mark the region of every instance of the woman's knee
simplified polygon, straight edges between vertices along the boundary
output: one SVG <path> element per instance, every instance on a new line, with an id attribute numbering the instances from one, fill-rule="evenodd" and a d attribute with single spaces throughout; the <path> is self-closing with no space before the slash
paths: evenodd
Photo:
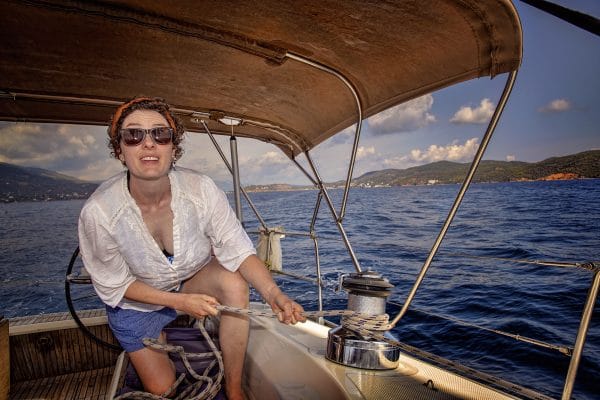
<path id="1" fill-rule="evenodd" d="M 169 358 L 167 354 L 147 348 L 130 353 L 129 354 L 130 359 L 144 387 L 144 390 L 155 395 L 170 394 L 166 393 L 176 380 L 174 363 Z"/>
<path id="2" fill-rule="evenodd" d="M 246 305 L 249 301 L 249 286 L 247 282 L 239 272 L 228 274 L 227 279 L 222 281 L 220 290 L 222 294 L 221 302 L 232 305 Z"/>
<path id="3" fill-rule="evenodd" d="M 173 395 L 172 390 L 169 390 L 176 380 L 170 381 L 164 381 L 166 380 L 159 381 L 155 380 L 151 382 L 144 382 L 144 387 L 145 391 L 154 395 L 159 396 L 165 396 L 169 397 Z"/>
<path id="4" fill-rule="evenodd" d="M 249 298 L 249 288 L 248 284 L 239 271 L 231 272 L 218 263 L 215 257 L 211 261 L 190 279 L 184 283 L 181 291 L 185 293 L 201 293 L 208 294 L 217 298 L 219 302 L 231 305 L 243 305 L 247 303 Z"/>

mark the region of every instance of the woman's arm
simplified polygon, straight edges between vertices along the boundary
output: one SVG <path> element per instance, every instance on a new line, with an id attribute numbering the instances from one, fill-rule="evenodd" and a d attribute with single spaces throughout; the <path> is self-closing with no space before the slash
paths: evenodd
<path id="1" fill-rule="evenodd" d="M 304 311 L 302 307 L 297 303 L 291 300 L 288 296 L 283 293 L 274 281 L 264 264 L 256 255 L 249 255 L 242 263 L 239 268 L 239 271 L 246 281 L 254 287 L 271 307 L 273 311 L 277 314 L 279 321 L 287 324 L 291 323 L 294 324 L 299 321 L 305 321 L 306 319 L 303 315 Z"/>
<path id="2" fill-rule="evenodd" d="M 204 294 L 186 293 L 169 292 L 157 289 L 140 281 L 136 280 L 130 284 L 125 293 L 125 298 L 143 303 L 166 306 L 178 310 L 197 318 L 209 315 L 217 315 L 218 311 L 214 306 L 219 304 L 215 298 Z"/>

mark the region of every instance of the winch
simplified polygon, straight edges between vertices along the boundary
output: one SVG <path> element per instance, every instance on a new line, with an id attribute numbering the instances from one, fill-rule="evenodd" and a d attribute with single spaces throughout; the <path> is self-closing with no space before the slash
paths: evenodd
<path id="1" fill-rule="evenodd" d="M 357 368 L 378 370 L 395 369 L 399 363 L 400 349 L 388 343 L 372 339 L 364 338 L 347 329 L 342 325 L 329 331 L 326 358 L 337 363 Z M 385 314 L 386 308 L 386 300 L 394 287 L 389 281 L 374 271 L 364 271 L 343 276 L 341 287 L 348 292 L 348 310 L 371 316 Z"/>

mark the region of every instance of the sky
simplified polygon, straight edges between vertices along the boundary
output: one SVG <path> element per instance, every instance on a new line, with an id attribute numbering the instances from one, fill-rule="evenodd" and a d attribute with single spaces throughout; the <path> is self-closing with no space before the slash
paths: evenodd
<path id="1" fill-rule="evenodd" d="M 523 61 L 511 96 L 484 158 L 495 160 L 537 162 L 550 157 L 568 155 L 600 147 L 600 38 L 518 1 L 514 3 L 520 15 L 524 38 Z M 475 153 L 505 84 L 506 73 L 493 78 L 481 78 L 435 92 L 382 112 L 366 120 L 363 124 L 354 177 L 370 171 L 392 168 L 402 169 L 442 160 L 470 163 Z M 121 163 L 109 157 L 105 127 L 0 122 L 0 162 L 43 168 L 86 180 L 101 181 L 122 170 Z M 279 183 L 308 184 L 308 180 L 280 150 L 272 145 L 246 139 L 238 139 L 242 185 Z M 345 179 L 355 128 L 350 127 L 313 149 L 312 156 L 323 179 L 327 182 Z M 178 165 L 198 170 L 221 182 L 231 182 L 231 176 L 206 135 L 187 133 L 183 145 L 185 152 Z M 567 7 L 600 17 L 600 0 L 552 0 Z M 228 155 L 229 137 L 218 137 L 218 141 Z"/>

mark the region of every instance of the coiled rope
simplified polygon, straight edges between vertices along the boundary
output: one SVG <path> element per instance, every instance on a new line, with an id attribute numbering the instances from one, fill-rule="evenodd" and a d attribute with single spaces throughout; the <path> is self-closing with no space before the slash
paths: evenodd
<path id="1" fill-rule="evenodd" d="M 342 326 L 347 329 L 364 338 L 377 338 L 384 335 L 378 332 L 388 331 L 392 328 L 387 314 L 375 315 L 368 315 L 349 310 L 331 310 L 327 311 L 306 311 L 302 314 L 308 318 L 342 316 Z M 245 309 L 223 305 L 219 305 L 215 307 L 222 312 L 228 312 L 243 315 L 272 318 L 277 318 L 277 315 L 268 310 Z"/>
<path id="2" fill-rule="evenodd" d="M 522 397 L 551 400 L 551 398 L 524 388 L 502 379 L 482 372 L 406 344 L 384 335 L 385 332 L 392 328 L 387 314 L 379 315 L 367 315 L 348 310 L 332 310 L 328 311 L 306 311 L 303 315 L 310 318 L 322 317 L 341 316 L 343 327 L 366 339 L 374 339 L 397 347 L 406 353 L 423 360 L 427 360 L 449 371 L 468 376 L 476 380 Z M 220 390 L 224 372 L 221 354 L 201 323 L 197 325 L 211 349 L 212 353 L 184 353 L 182 347 L 160 344 L 153 340 L 146 339 L 144 343 L 153 348 L 178 353 L 189 372 L 198 381 L 193 383 L 174 399 L 209 400 L 214 399 Z M 211 357 L 214 356 L 219 366 L 219 371 L 212 377 L 207 376 L 215 364 L 214 362 L 200 375 L 192 369 L 187 360 L 191 358 Z M 219 311 L 251 316 L 271 318 L 277 318 L 276 314 L 268 310 L 246 309 L 222 305 L 215 306 Z M 140 391 L 129 392 L 114 399 L 143 399 L 164 400 L 168 397 L 154 395 Z M 185 377 L 183 373 L 166 393 L 176 389 Z M 207 382 L 207 387 L 199 393 L 201 387 Z"/>
<path id="3" fill-rule="evenodd" d="M 207 400 L 214 399 L 220 390 L 224 372 L 222 356 L 201 321 L 198 326 L 204 338 L 211 348 L 211 352 L 203 353 L 186 353 L 183 347 L 160 343 L 155 339 L 146 338 L 143 342 L 148 347 L 179 355 L 187 371 L 196 380 L 188 385 L 174 400 Z M 389 322 L 389 316 L 385 314 L 372 316 L 348 310 L 331 310 L 327 311 L 306 311 L 303 315 L 309 318 L 341 316 L 343 327 L 366 339 L 370 338 L 395 342 L 383 336 L 383 332 L 388 331 L 392 327 Z M 132 391 L 116 397 L 115 400 L 128 399 L 145 399 L 160 400 L 167 399 L 167 394 L 174 393 L 182 382 L 186 381 L 186 374 L 181 374 L 169 389 L 161 395 L 156 395 L 141 391 Z M 216 310 L 242 315 L 271 318 L 277 318 L 276 314 L 269 310 L 246 309 L 223 305 L 218 305 Z M 191 359 L 212 358 L 216 358 L 204 371 L 201 375 L 193 369 L 189 361 Z M 213 376 L 209 376 L 210 372 L 218 362 L 219 369 Z"/>
<path id="4" fill-rule="evenodd" d="M 203 321 L 199 321 L 198 328 L 212 351 L 203 353 L 186 353 L 183 347 L 160 343 L 155 339 L 146 338 L 143 341 L 146 346 L 155 349 L 178 355 L 181 359 L 187 371 L 195 381 L 190 383 L 183 372 L 171 386 L 161 395 L 156 395 L 142 391 L 136 391 L 128 392 L 114 398 L 114 400 L 129 399 L 148 399 L 157 400 L 170 399 L 167 395 L 175 393 L 181 383 L 188 380 L 188 384 L 174 400 L 181 400 L 185 399 L 194 400 L 207 400 L 214 399 L 221 389 L 224 373 L 224 367 L 221 353 L 217 348 L 214 342 L 204 327 Z M 194 370 L 189 361 L 207 358 L 215 358 L 201 374 Z M 215 372 L 211 377 L 210 372 L 218 365 Z"/>

